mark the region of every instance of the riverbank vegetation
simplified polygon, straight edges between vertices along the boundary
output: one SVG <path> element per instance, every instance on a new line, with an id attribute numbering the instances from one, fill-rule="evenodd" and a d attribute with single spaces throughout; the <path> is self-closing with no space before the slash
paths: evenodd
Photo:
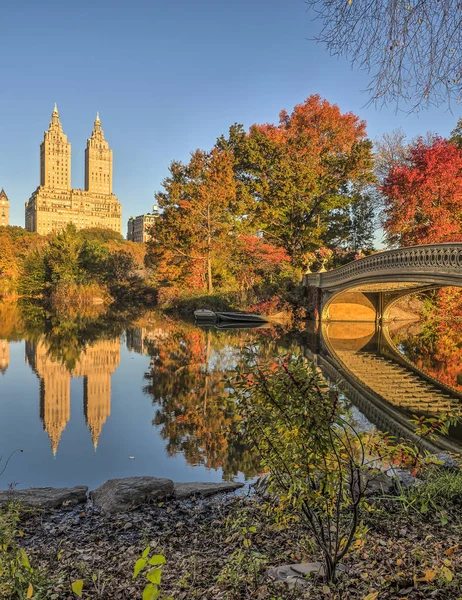
<path id="1" fill-rule="evenodd" d="M 194 150 L 188 162 L 173 161 L 156 199 L 160 209 L 147 244 L 128 243 L 119 234 L 106 230 L 76 231 L 71 224 L 66 230 L 41 237 L 14 226 L 0 229 L 0 296 L 33 296 L 56 308 L 83 307 L 94 303 L 151 304 L 156 301 L 162 307 L 174 307 L 187 312 L 200 307 L 278 312 L 306 304 L 299 290 L 301 277 L 307 269 L 334 268 L 374 251 L 376 229 L 381 222 L 388 247 L 462 240 L 462 158 L 460 121 L 447 140 L 432 134 L 408 141 L 402 132 L 391 132 L 373 144 L 366 134 L 366 123 L 350 112 L 346 113 L 315 94 L 289 111 L 282 110 L 276 124 L 254 124 L 248 129 L 234 123 L 226 135 L 221 135 L 210 150 Z"/>
<path id="2" fill-rule="evenodd" d="M 18 227 L 6 227 L 0 229 L 0 297 L 24 297 L 41 300 L 44 304 L 56 310 L 81 310 L 97 304 L 107 306 L 113 302 L 128 303 L 132 302 L 153 303 L 155 299 L 155 292 L 147 286 L 144 264 L 145 246 L 125 241 L 120 234 L 108 230 L 90 229 L 79 231 L 71 224 L 61 231 L 45 236 L 30 233 Z"/>

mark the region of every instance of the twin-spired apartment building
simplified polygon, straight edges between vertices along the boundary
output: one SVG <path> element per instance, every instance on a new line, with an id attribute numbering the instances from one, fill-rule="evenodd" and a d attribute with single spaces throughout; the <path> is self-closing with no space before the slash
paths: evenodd
<path id="1" fill-rule="evenodd" d="M 68 223 L 74 223 L 77 229 L 96 227 L 110 229 L 122 234 L 122 208 L 120 202 L 112 192 L 112 151 L 105 139 L 98 113 L 85 152 L 85 190 L 71 188 L 71 145 L 63 131 L 56 103 L 48 130 L 44 134 L 44 139 L 40 147 L 40 185 L 33 193 L 25 207 L 25 221 L 27 230 L 41 234 L 46 234 L 63 228 Z"/>

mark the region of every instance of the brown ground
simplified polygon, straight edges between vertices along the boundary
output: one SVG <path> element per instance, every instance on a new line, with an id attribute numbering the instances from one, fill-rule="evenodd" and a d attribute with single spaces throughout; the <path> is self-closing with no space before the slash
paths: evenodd
<path id="1" fill-rule="evenodd" d="M 328 588 L 321 581 L 313 582 L 305 589 L 288 590 L 284 584 L 274 584 L 264 579 L 266 567 L 318 559 L 306 529 L 299 524 L 280 531 L 267 516 L 259 499 L 230 495 L 207 500 L 162 503 L 112 517 L 100 515 L 95 509 L 67 508 L 29 517 L 23 524 L 23 543 L 34 567 L 41 565 L 57 579 L 53 590 L 59 599 L 75 598 L 69 591 L 71 580 L 84 579 L 83 599 L 117 600 L 141 598 L 143 583 L 141 576 L 134 581 L 132 577 L 134 563 L 146 546 L 150 545 L 153 553 L 163 553 L 167 561 L 163 569 L 163 596 L 171 594 L 175 600 L 199 599 L 229 599 L 292 600 L 296 598 L 370 600 L 427 599 L 456 600 L 462 596 L 462 551 L 459 547 L 462 509 L 456 507 L 448 513 L 449 523 L 441 526 L 441 516 L 430 512 L 425 517 L 414 512 L 405 513 L 397 502 L 380 505 L 363 517 L 369 529 L 364 544 L 359 543 L 345 562 L 349 570 L 336 587 Z"/>

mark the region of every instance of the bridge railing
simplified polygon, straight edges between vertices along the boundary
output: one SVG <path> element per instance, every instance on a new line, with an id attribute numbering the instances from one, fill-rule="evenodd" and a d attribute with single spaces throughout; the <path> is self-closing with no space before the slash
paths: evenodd
<path id="1" fill-rule="evenodd" d="M 309 274 L 305 275 L 303 281 L 304 285 L 324 288 L 359 279 L 371 273 L 390 272 L 394 271 L 401 272 L 433 272 L 437 271 L 462 275 L 462 243 L 446 243 L 406 247 L 377 253 L 351 262 L 329 272 Z"/>

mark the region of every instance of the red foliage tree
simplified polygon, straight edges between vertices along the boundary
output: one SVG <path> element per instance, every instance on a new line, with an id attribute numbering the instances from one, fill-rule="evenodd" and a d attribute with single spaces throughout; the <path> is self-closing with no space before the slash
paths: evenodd
<path id="1" fill-rule="evenodd" d="M 420 137 L 410 149 L 408 162 L 392 166 L 381 188 L 385 198 L 385 216 L 384 227 L 390 244 L 404 246 L 453 241 L 462 241 L 462 150 L 452 143 L 439 137 L 430 144 L 426 144 Z"/>

